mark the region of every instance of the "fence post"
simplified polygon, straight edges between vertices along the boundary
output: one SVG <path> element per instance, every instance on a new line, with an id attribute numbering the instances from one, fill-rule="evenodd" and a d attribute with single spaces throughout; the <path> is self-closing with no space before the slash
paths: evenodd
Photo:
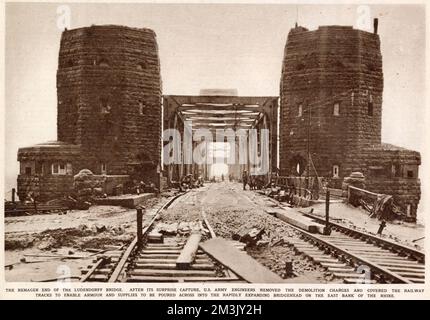
<path id="1" fill-rule="evenodd" d="M 299 197 L 303 196 L 302 195 L 302 179 L 300 176 L 299 181 Z"/>
<path id="2" fill-rule="evenodd" d="M 293 264 L 292 260 L 287 260 L 285 263 L 285 277 L 288 278 L 292 276 L 293 274 Z"/>
<path id="3" fill-rule="evenodd" d="M 137 247 L 141 249 L 143 237 L 142 230 L 142 223 L 143 213 L 143 209 L 144 208 L 140 207 L 135 208 L 137 209 Z"/>
<path id="4" fill-rule="evenodd" d="M 331 233 L 331 231 L 329 221 L 329 215 L 330 197 L 330 192 L 328 189 L 326 192 L 326 198 L 325 215 L 325 226 L 323 231 L 324 235 L 330 235 Z"/>

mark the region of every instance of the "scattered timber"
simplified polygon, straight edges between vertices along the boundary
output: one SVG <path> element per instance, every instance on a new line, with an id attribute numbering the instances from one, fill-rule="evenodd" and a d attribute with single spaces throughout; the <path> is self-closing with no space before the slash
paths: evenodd
<path id="1" fill-rule="evenodd" d="M 279 283 L 284 282 L 282 278 L 268 269 L 244 252 L 237 249 L 228 241 L 220 238 L 215 238 L 204 242 L 199 245 L 201 249 L 207 253 L 210 256 L 221 263 L 249 283 Z"/>

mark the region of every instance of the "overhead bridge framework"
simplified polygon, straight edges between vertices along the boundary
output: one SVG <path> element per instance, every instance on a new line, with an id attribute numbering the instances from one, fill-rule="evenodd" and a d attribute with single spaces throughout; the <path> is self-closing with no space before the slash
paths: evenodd
<path id="1" fill-rule="evenodd" d="M 211 132 L 215 142 L 216 129 L 231 129 L 236 132 L 241 129 L 256 129 L 258 137 L 261 129 L 269 129 L 269 171 L 266 175 L 270 175 L 276 168 L 277 163 L 278 115 L 278 97 L 270 96 L 259 97 L 253 96 L 221 96 L 201 95 L 197 96 L 181 95 L 166 95 L 163 97 L 164 129 L 176 129 L 181 133 L 181 137 L 184 138 L 184 125 L 186 121 L 191 121 L 193 131 L 200 129 L 206 129 Z M 200 175 L 209 180 L 210 169 L 210 165 L 184 164 L 183 162 L 180 164 L 169 164 L 166 169 L 168 173 L 168 183 L 179 181 L 180 177 L 186 174 Z M 245 164 L 229 164 L 229 173 L 237 178 L 244 169 L 249 169 L 250 163 Z"/>

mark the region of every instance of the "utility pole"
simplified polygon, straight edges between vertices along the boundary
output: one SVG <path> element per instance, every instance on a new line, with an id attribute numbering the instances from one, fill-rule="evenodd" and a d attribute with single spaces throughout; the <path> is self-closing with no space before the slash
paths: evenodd
<path id="1" fill-rule="evenodd" d="M 308 107 L 308 119 L 307 138 L 307 188 L 310 189 L 310 143 L 311 129 L 311 104 L 309 104 Z"/>

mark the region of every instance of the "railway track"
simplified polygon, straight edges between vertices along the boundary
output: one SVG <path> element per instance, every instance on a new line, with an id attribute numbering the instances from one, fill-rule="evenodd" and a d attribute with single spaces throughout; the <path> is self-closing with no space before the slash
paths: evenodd
<path id="1" fill-rule="evenodd" d="M 178 267 L 177 261 L 187 242 L 194 233 L 185 234 L 181 236 L 173 235 L 164 235 L 162 242 L 152 241 L 150 235 L 152 231 L 157 229 L 162 211 L 172 205 L 180 195 L 170 199 L 163 205 L 153 209 L 152 218 L 148 225 L 142 229 L 143 243 L 139 248 L 137 236 L 127 248 L 123 250 L 111 251 L 108 256 L 101 256 L 93 261 L 93 265 L 89 266 L 87 270 L 83 270 L 83 275 L 79 281 L 83 282 L 245 282 L 228 268 L 214 260 L 199 248 L 196 253 L 194 262 L 189 266 L 185 268 Z M 202 229 L 207 231 L 203 237 L 212 238 L 217 237 L 206 219 L 203 215 L 197 223 Z M 244 244 L 236 241 L 231 241 L 232 245 L 239 249 L 244 251 Z"/>
<path id="2" fill-rule="evenodd" d="M 88 266 L 88 268 L 81 271 L 83 274 L 79 282 L 115 282 L 125 266 L 129 256 L 135 249 L 137 242 L 137 237 L 125 248 L 120 248 L 117 250 L 112 250 L 107 254 L 98 256 L 93 260 L 93 264 Z M 170 198 L 163 204 L 158 204 L 153 208 L 147 212 L 147 215 L 152 217 L 149 223 L 148 228 L 152 225 L 161 211 L 165 209 L 179 197 L 183 194 L 179 194 Z"/>
<path id="3" fill-rule="evenodd" d="M 297 253 L 303 254 L 316 263 L 324 267 L 336 277 L 342 279 L 346 283 L 425 283 L 425 257 L 424 253 L 413 248 L 346 227 L 330 221 L 331 235 L 326 235 L 310 233 L 284 221 L 292 228 L 299 232 L 300 236 L 296 239 L 285 239 L 288 245 L 292 246 Z M 326 220 L 312 214 L 303 214 L 324 225 Z"/>
<path id="4" fill-rule="evenodd" d="M 298 232 L 295 238 L 284 238 L 284 242 L 295 249 L 297 254 L 302 254 L 332 273 L 334 277 L 341 279 L 346 283 L 424 283 L 425 268 L 424 264 L 425 258 L 424 253 L 412 248 L 331 222 L 330 221 L 331 235 L 326 235 L 308 232 L 292 224 L 282 221 Z M 99 256 L 87 270 L 83 271 L 82 282 L 246 282 L 230 269 L 212 258 L 199 248 L 195 252 L 195 258 L 193 263 L 184 268 L 178 265 L 178 259 L 193 235 L 192 231 L 182 235 L 172 234 L 163 234 L 163 241 L 154 241 L 150 236 L 153 232 L 157 233 L 162 221 L 163 210 L 175 205 L 178 196 L 169 199 L 164 205 L 159 205 L 146 214 L 152 219 L 142 229 L 143 240 L 139 248 L 137 237 L 125 248 L 110 252 L 109 255 Z M 216 237 L 203 212 L 199 220 L 195 222 L 202 241 Z M 239 249 L 244 250 L 244 243 L 232 241 L 231 244 Z M 318 222 L 323 223 L 323 218 L 310 214 L 304 214 Z M 183 199 L 188 202 L 190 196 L 188 193 Z"/>
<path id="5" fill-rule="evenodd" d="M 227 268 L 213 260 L 204 252 L 200 249 L 197 250 L 196 256 L 193 264 L 184 270 L 178 268 L 177 261 L 180 254 L 183 249 L 188 237 L 176 238 L 178 237 L 166 237 L 163 244 L 148 243 L 132 258 L 126 273 L 125 281 L 128 282 L 244 282 Z"/>

